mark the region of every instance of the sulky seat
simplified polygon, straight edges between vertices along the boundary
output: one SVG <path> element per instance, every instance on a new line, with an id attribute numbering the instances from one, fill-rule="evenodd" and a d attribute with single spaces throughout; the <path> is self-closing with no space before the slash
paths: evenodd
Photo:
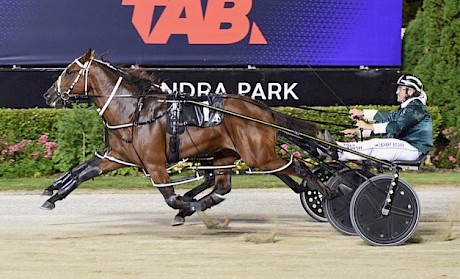
<path id="1" fill-rule="evenodd" d="M 398 168 L 412 170 L 418 170 L 421 164 L 426 160 L 427 156 L 428 155 L 422 154 L 417 159 L 413 161 L 409 161 L 401 160 L 393 161 L 392 164 L 397 166 Z"/>

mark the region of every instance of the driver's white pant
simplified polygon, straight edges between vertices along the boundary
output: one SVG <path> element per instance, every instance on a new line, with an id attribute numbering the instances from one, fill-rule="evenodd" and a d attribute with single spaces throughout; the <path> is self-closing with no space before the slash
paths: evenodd
<path id="1" fill-rule="evenodd" d="M 408 143 L 399 139 L 387 138 L 379 138 L 377 139 L 372 139 L 359 142 L 337 142 L 337 144 L 346 148 L 371 156 L 381 160 L 392 161 L 400 160 L 413 161 L 417 159 L 421 154 L 417 149 Z M 343 152 L 339 151 L 338 153 L 340 161 L 357 160 L 366 160 L 362 157 L 348 152 Z"/>

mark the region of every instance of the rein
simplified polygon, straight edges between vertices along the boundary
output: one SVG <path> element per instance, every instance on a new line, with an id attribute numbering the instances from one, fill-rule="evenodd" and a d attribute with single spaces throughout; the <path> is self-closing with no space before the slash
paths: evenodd
<path id="1" fill-rule="evenodd" d="M 329 114 L 339 115 L 348 116 L 348 113 L 344 112 L 336 111 L 332 111 L 321 109 L 314 108 L 306 106 L 301 106 L 297 108 L 304 110 L 311 111 L 312 111 L 320 113 Z M 352 125 L 350 124 L 343 124 L 325 121 L 315 120 L 311 122 L 313 122 L 317 124 L 323 125 L 340 127 L 344 128 L 348 128 Z"/>
<path id="2" fill-rule="evenodd" d="M 317 72 L 315 69 L 313 69 L 311 65 L 308 65 L 308 67 L 312 70 L 315 75 L 324 85 L 329 91 L 329 92 L 333 94 L 336 99 L 344 106 L 346 107 L 349 112 L 350 108 L 348 105 L 345 104 L 345 103 L 335 92 L 321 77 Z"/>
<path id="3" fill-rule="evenodd" d="M 331 114 L 343 115 L 348 116 L 348 113 L 336 111 L 329 111 L 327 110 L 314 108 L 306 106 L 301 106 L 298 108 L 305 110 L 309 110 L 322 113 Z"/>
<path id="4" fill-rule="evenodd" d="M 389 167 L 394 166 L 390 163 L 368 155 L 349 149 L 330 142 L 310 135 L 287 128 L 273 123 L 261 120 L 254 118 L 238 113 L 224 109 L 216 107 L 211 106 L 206 104 L 191 100 L 182 100 L 185 102 L 193 104 L 222 112 L 223 113 L 254 122 L 267 126 L 278 129 L 286 133 L 299 138 L 307 138 L 335 148 L 339 150 L 348 152 L 362 157 Z"/>

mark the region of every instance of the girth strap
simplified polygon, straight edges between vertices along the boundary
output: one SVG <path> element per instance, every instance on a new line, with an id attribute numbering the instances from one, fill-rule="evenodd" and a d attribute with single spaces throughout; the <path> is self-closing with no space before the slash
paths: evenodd
<path id="1" fill-rule="evenodd" d="M 168 98 L 171 102 L 169 108 L 167 123 L 167 130 L 170 135 L 169 144 L 169 149 L 168 162 L 170 163 L 178 161 L 180 157 L 179 154 L 180 140 L 178 135 L 183 133 L 185 131 L 185 127 L 182 120 L 182 101 L 180 101 L 177 94 L 169 94 Z"/>

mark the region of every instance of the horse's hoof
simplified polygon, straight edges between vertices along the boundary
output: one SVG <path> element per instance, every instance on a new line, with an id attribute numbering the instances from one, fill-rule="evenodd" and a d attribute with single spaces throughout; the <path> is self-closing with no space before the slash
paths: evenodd
<path id="1" fill-rule="evenodd" d="M 51 202 L 47 201 L 39 208 L 46 210 L 51 210 L 55 208 L 55 204 Z"/>
<path id="2" fill-rule="evenodd" d="M 41 196 L 48 196 L 48 197 L 53 195 L 53 191 L 51 190 L 46 189 L 42 192 Z"/>
<path id="3" fill-rule="evenodd" d="M 184 218 L 179 216 L 175 216 L 172 222 L 171 223 L 172 226 L 179 226 L 184 224 L 185 223 L 185 219 Z"/>

